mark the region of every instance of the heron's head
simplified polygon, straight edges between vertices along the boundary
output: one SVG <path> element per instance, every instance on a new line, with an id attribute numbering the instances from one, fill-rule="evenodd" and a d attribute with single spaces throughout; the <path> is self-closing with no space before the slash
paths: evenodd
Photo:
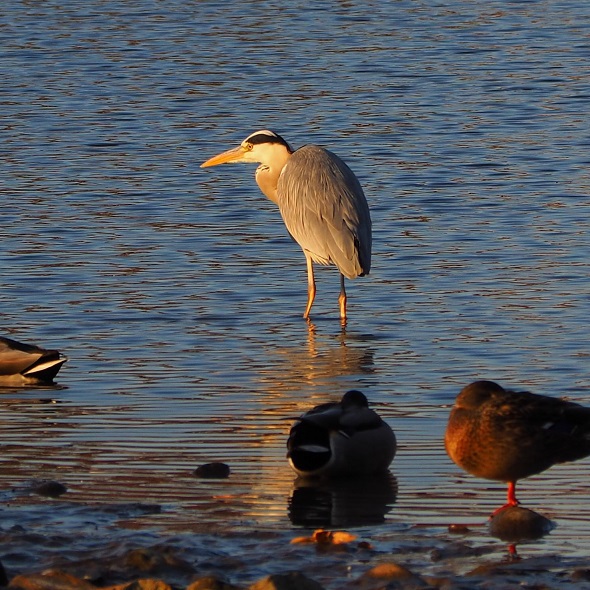
<path id="1" fill-rule="evenodd" d="M 271 166 L 278 161 L 284 161 L 293 151 L 287 142 L 280 135 L 268 130 L 261 130 L 251 134 L 237 147 L 216 155 L 200 165 L 202 168 L 209 167 L 225 163 L 261 163 L 267 166 Z"/>

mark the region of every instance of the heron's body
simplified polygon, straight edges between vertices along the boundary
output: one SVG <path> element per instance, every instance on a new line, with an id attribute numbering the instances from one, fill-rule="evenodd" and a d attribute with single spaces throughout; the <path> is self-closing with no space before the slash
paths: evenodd
<path id="1" fill-rule="evenodd" d="M 371 266 L 371 222 L 369 208 L 359 181 L 350 169 L 338 156 L 321 147 L 309 145 L 293 151 L 284 139 L 270 131 L 264 130 L 253 133 L 239 147 L 213 157 L 201 166 L 206 167 L 228 162 L 259 162 L 255 177 L 260 190 L 272 201 L 277 204 L 288 231 L 302 249 L 307 260 L 308 278 L 308 301 L 304 316 L 308 318 L 315 295 L 315 283 L 313 271 L 313 263 L 336 265 L 341 275 L 340 313 L 342 320 L 346 321 L 346 295 L 344 287 L 344 277 L 351 279 L 368 274 Z"/>
<path id="2" fill-rule="evenodd" d="M 366 397 L 359 391 L 353 390 L 346 393 L 340 402 L 321 404 L 300 417 L 291 429 L 287 445 L 289 463 L 298 475 L 305 477 L 328 477 L 372 475 L 386 471 L 395 455 L 396 449 L 396 440 L 395 435 L 389 425 L 380 418 L 378 414 L 369 408 Z"/>
<path id="3" fill-rule="evenodd" d="M 516 505 L 515 489 L 516 481 L 541 472 L 556 464 L 580 459 L 590 455 L 590 409 L 575 403 L 532 393 L 509 391 L 490 381 L 477 381 L 464 388 L 459 394 L 451 411 L 445 437 L 446 449 L 452 460 L 466 471 L 478 477 L 505 482 L 509 484 L 507 505 Z"/>
<path id="4" fill-rule="evenodd" d="M 359 182 L 347 165 L 334 154 L 322 148 L 309 145 L 295 151 L 284 167 L 278 181 L 279 209 L 289 232 L 313 262 L 325 265 L 334 264 L 346 278 L 351 279 L 368 274 L 371 266 L 371 223 L 369 210 L 366 200 L 357 198 L 364 193 Z M 298 179 L 307 175 L 308 187 L 301 187 Z M 318 190 L 332 198 L 326 199 L 319 198 Z"/>
<path id="5" fill-rule="evenodd" d="M 30 382 L 51 382 L 67 359 L 56 350 L 49 350 L 33 345 L 24 344 L 8 338 L 0 337 L 0 383 L 7 384 L 16 384 Z"/>

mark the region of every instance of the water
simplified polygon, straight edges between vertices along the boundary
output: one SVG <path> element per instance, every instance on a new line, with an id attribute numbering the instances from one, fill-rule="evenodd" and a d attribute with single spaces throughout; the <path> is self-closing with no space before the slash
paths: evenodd
<path id="1" fill-rule="evenodd" d="M 430 549 L 454 543 L 447 524 L 482 522 L 504 498 L 504 486 L 465 475 L 447 458 L 441 443 L 450 403 L 462 386 L 478 378 L 589 403 L 588 289 L 590 188 L 586 107 L 590 94 L 590 7 L 582 1 L 331 3 L 114 1 L 7 2 L 0 16 L 2 140 L 0 295 L 3 335 L 60 349 L 69 357 L 54 388 L 4 389 L 0 413 L 3 429 L 1 482 L 4 546 L 32 549 L 10 526 L 22 522 L 31 530 L 74 535 L 69 552 L 101 549 L 105 537 L 146 544 L 175 533 L 186 547 L 213 547 L 218 560 L 239 549 L 253 560 L 239 569 L 238 581 L 303 565 L 277 550 L 302 531 L 291 507 L 295 481 L 284 459 L 290 418 L 353 387 L 362 389 L 399 435 L 400 448 L 392 468 L 395 479 L 381 496 L 357 501 L 382 506 L 382 524 L 366 523 L 360 534 L 424 572 L 438 573 L 450 563 L 431 562 Z M 358 175 L 369 200 L 375 228 L 372 275 L 349 283 L 349 324 L 343 332 L 338 321 L 336 270 L 320 268 L 312 326 L 301 319 L 306 297 L 305 258 L 288 236 L 274 206 L 258 193 L 251 169 L 244 165 L 201 170 L 198 164 L 263 127 L 277 130 L 294 146 L 317 142 L 338 153 Z M 590 545 L 588 461 L 554 468 L 521 484 L 521 501 L 558 522 L 550 536 L 522 547 L 525 556 L 559 556 L 566 569 L 585 564 Z M 47 478 L 62 480 L 70 491 L 58 501 L 26 494 L 27 481 Z M 227 461 L 233 472 L 228 480 L 207 483 L 192 477 L 193 468 L 211 460 Z M 481 527 L 466 542 L 490 548 L 488 558 L 502 560 L 506 549 Z M 331 525 L 348 526 L 345 490 L 330 491 L 344 507 Z M 336 568 L 323 583 L 335 588 L 352 573 Z M 276 556 L 273 564 L 253 558 L 267 542 Z M 452 561 L 457 572 L 478 565 L 481 556 Z M 13 552 L 2 560 L 12 573 L 24 567 Z M 43 549 L 49 564 L 56 553 L 50 538 Z M 89 521 L 101 533 L 79 539 Z M 345 566 L 362 571 L 355 554 Z M 244 539 L 263 531 L 252 548 Z"/>

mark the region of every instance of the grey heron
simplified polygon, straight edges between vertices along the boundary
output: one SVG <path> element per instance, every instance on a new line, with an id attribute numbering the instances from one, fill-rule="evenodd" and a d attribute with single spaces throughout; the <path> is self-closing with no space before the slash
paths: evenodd
<path id="1" fill-rule="evenodd" d="M 346 305 L 347 301 L 344 278 L 352 279 L 370 272 L 372 239 L 370 211 L 362 188 L 353 172 L 338 156 L 324 148 L 308 144 L 294 151 L 280 135 L 268 130 L 260 130 L 251 134 L 237 147 L 216 155 L 203 163 L 200 167 L 208 167 L 226 163 L 259 163 L 255 176 L 256 182 L 264 195 L 277 205 L 289 233 L 302 249 L 306 258 L 308 279 L 308 298 L 303 317 L 308 320 L 316 292 L 313 262 L 325 265 L 334 264 L 340 272 L 340 286 L 339 305 L 341 322 L 346 323 Z"/>

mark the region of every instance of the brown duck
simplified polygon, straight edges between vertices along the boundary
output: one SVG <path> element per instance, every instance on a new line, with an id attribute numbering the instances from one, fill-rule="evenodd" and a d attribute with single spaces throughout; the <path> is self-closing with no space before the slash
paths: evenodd
<path id="1" fill-rule="evenodd" d="M 48 350 L 35 345 L 26 344 L 4 337 L 0 337 L 0 384 L 23 384 L 29 382 L 51 382 L 67 359 L 56 350 Z"/>
<path id="2" fill-rule="evenodd" d="M 510 391 L 491 381 L 476 381 L 463 389 L 459 394 L 451 411 L 445 437 L 446 450 L 453 461 L 467 472 L 486 479 L 508 482 L 507 504 L 503 507 L 519 505 L 514 492 L 517 481 L 543 471 L 556 464 L 580 459 L 590 455 L 590 409 L 572 402 L 527 392 Z"/>

